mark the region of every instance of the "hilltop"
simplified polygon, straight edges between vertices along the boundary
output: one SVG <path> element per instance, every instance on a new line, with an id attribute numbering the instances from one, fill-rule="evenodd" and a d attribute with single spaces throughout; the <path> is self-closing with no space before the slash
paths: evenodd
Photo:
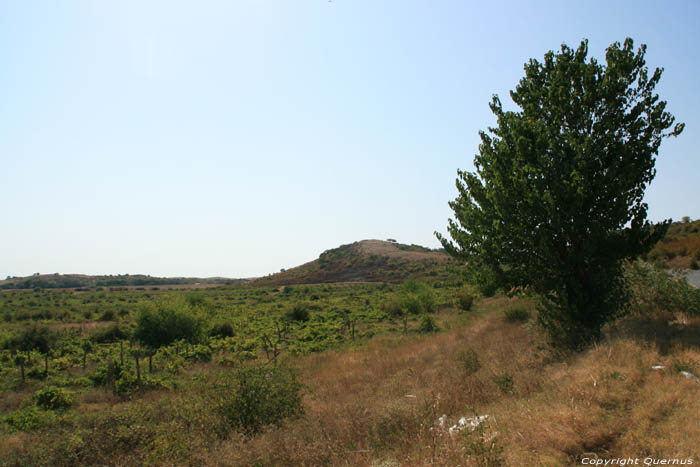
<path id="1" fill-rule="evenodd" d="M 253 285 L 277 285 L 340 282 L 359 282 L 396 281 L 405 279 L 439 275 L 452 260 L 444 251 L 431 249 L 416 245 L 407 245 L 392 241 L 370 240 L 363 240 L 324 251 L 317 259 L 294 268 L 282 271 L 253 281 Z"/>

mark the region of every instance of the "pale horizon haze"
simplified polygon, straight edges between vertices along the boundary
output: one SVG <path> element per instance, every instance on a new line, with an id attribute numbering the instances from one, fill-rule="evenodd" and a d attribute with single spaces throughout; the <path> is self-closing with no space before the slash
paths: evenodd
<path id="1" fill-rule="evenodd" d="M 496 124 L 487 104 L 498 93 L 506 108 L 512 108 L 509 94 L 523 75 L 523 64 L 565 44 L 575 47 L 587 37 L 590 55 L 603 63 L 606 46 L 631 36 L 636 46 L 647 44 L 647 67 L 666 69 L 656 90 L 686 131 L 663 142 L 656 166 L 658 174 L 646 192 L 650 220 L 700 218 L 699 147 L 700 1 L 497 2 L 360 0 L 119 1 L 7 1 L 0 1 L 0 279 L 37 273 L 132 274 L 198 277 L 256 277 L 314 260 L 324 250 L 363 239 L 391 239 L 438 248 L 433 231 L 445 232 L 458 168 L 470 171 L 479 143 L 478 131 Z"/>

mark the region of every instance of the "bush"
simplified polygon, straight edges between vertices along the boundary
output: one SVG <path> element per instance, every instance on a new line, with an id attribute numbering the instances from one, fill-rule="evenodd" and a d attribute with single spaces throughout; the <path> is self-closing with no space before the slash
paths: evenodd
<path id="1" fill-rule="evenodd" d="M 291 370 L 278 367 L 253 366 L 240 369 L 233 374 L 233 381 L 226 380 L 222 381 L 220 397 L 217 410 L 222 419 L 224 434 L 232 429 L 237 430 L 249 435 L 260 432 L 265 426 L 277 424 L 287 418 L 299 416 L 304 412 L 301 403 L 302 387 Z"/>
<path id="2" fill-rule="evenodd" d="M 107 310 L 102 313 L 98 320 L 101 321 L 113 321 L 116 319 L 116 315 L 114 311 L 112 310 Z"/>
<path id="3" fill-rule="evenodd" d="M 692 270 L 696 270 L 700 269 L 700 267 L 695 259 L 693 258 L 690 263 L 690 269 Z"/>
<path id="4" fill-rule="evenodd" d="M 128 338 L 128 333 L 116 324 L 111 324 L 113 325 L 108 326 L 103 329 L 96 332 L 90 336 L 90 341 L 97 343 L 110 343 L 117 342 L 124 339 Z"/>
<path id="5" fill-rule="evenodd" d="M 476 351 L 472 349 L 468 349 L 464 351 L 457 354 L 456 359 L 459 365 L 461 370 L 468 376 L 477 373 L 481 367 L 481 364 Z"/>
<path id="6" fill-rule="evenodd" d="M 495 376 L 493 379 L 494 382 L 504 394 L 511 393 L 514 391 L 514 383 L 512 375 L 506 372 L 500 375 Z"/>
<path id="7" fill-rule="evenodd" d="M 45 429 L 55 425 L 58 419 L 56 414 L 49 411 L 41 410 L 34 406 L 30 406 L 13 412 L 6 416 L 0 418 L 8 427 L 10 432 L 21 431 L 29 431 L 41 428 Z"/>
<path id="8" fill-rule="evenodd" d="M 298 305 L 294 305 L 292 309 L 287 311 L 284 316 L 285 320 L 290 321 L 298 321 L 303 322 L 308 321 L 310 317 L 308 309 L 304 306 L 300 304 L 296 304 Z"/>
<path id="9" fill-rule="evenodd" d="M 136 321 L 136 328 L 134 332 L 134 337 L 148 347 L 154 349 L 168 345 L 178 340 L 183 340 L 189 343 L 196 343 L 200 341 L 202 332 L 202 322 L 195 314 L 187 302 L 174 301 L 172 302 L 162 302 L 153 307 L 145 307 L 141 309 Z"/>
<path id="10" fill-rule="evenodd" d="M 527 322 L 530 318 L 530 312 L 524 308 L 518 307 L 513 307 L 505 310 L 504 316 L 504 320 L 510 323 Z"/>
<path id="11" fill-rule="evenodd" d="M 27 370 L 26 374 L 27 378 L 30 378 L 40 380 L 45 378 L 46 376 L 44 369 L 40 367 L 36 366 Z"/>
<path id="12" fill-rule="evenodd" d="M 229 337 L 233 337 L 235 334 L 233 326 L 229 323 L 221 323 L 213 326 L 210 330 L 208 334 L 211 337 L 220 337 L 224 338 Z"/>
<path id="13" fill-rule="evenodd" d="M 700 315 L 700 290 L 694 288 L 684 280 L 670 276 L 665 271 L 659 270 L 641 262 L 637 262 L 627 266 L 625 273 L 625 278 L 632 295 L 631 309 L 638 313 L 660 310 L 688 313 L 690 315 Z"/>
<path id="14" fill-rule="evenodd" d="M 213 352 L 211 348 L 207 345 L 197 344 L 188 349 L 184 352 L 183 357 L 187 360 L 201 362 L 207 362 L 211 361 Z"/>
<path id="15" fill-rule="evenodd" d="M 34 394 L 33 399 L 35 402 L 36 406 L 46 410 L 53 410 L 66 409 L 73 405 L 74 401 L 73 394 L 65 389 L 53 386 L 49 386 L 38 391 Z"/>
<path id="16" fill-rule="evenodd" d="M 470 311 L 473 303 L 474 297 L 466 290 L 461 290 L 457 295 L 458 303 L 461 310 L 466 311 Z"/>
<path id="17" fill-rule="evenodd" d="M 33 326 L 23 331 L 18 335 L 12 338 L 7 342 L 6 347 L 22 351 L 27 351 L 36 350 L 43 354 L 45 354 L 52 349 L 56 342 L 58 337 L 55 333 L 48 328 L 44 327 L 39 327 L 33 324 Z"/>
<path id="18" fill-rule="evenodd" d="M 425 334 L 430 333 L 437 332 L 439 329 L 435 321 L 432 317 L 428 315 L 424 315 L 421 320 L 418 330 L 419 333 Z"/>

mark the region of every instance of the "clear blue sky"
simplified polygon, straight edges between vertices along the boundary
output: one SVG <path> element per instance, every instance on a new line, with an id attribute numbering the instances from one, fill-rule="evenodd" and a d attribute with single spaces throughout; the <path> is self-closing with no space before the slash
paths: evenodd
<path id="1" fill-rule="evenodd" d="M 587 37 L 591 54 L 601 59 L 608 44 L 630 37 L 648 45 L 647 64 L 666 68 L 658 91 L 676 118 L 687 125 L 682 137 L 666 140 L 657 163 L 658 175 L 646 193 L 652 219 L 700 217 L 699 149 L 700 1 L 507 2 L 342 0 L 165 1 L 5 1 L 0 6 L 0 276 L 45 273 L 132 274 L 247 277 L 266 274 L 314 259 L 325 249 L 371 237 L 438 247 L 433 231 L 445 231 L 457 168 L 470 170 L 479 143 L 477 131 L 495 123 L 487 105 L 494 92 L 509 103 L 508 93 L 523 75 L 523 63 L 565 43 L 574 46 Z"/>

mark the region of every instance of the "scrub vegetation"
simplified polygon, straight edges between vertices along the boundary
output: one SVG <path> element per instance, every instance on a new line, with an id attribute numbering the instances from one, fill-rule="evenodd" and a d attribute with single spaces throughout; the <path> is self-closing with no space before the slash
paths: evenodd
<path id="1" fill-rule="evenodd" d="M 627 264 L 625 278 L 635 296 L 629 315 L 604 327 L 602 341 L 579 354 L 550 347 L 537 319 L 536 301 L 526 294 L 485 296 L 463 284 L 457 271 L 444 264 L 425 280 L 408 279 L 390 283 L 348 283 L 292 285 L 276 287 L 243 285 L 195 290 L 12 290 L 0 294 L 3 322 L 0 356 L 0 464 L 9 465 L 521 465 L 525 460 L 540 465 L 569 465 L 594 454 L 601 457 L 637 455 L 680 458 L 697 456 L 699 382 L 681 372 L 696 374 L 700 365 L 700 292 L 646 263 Z M 488 415 L 482 426 L 451 434 L 437 423 L 443 414 L 449 426 L 462 417 Z"/>

